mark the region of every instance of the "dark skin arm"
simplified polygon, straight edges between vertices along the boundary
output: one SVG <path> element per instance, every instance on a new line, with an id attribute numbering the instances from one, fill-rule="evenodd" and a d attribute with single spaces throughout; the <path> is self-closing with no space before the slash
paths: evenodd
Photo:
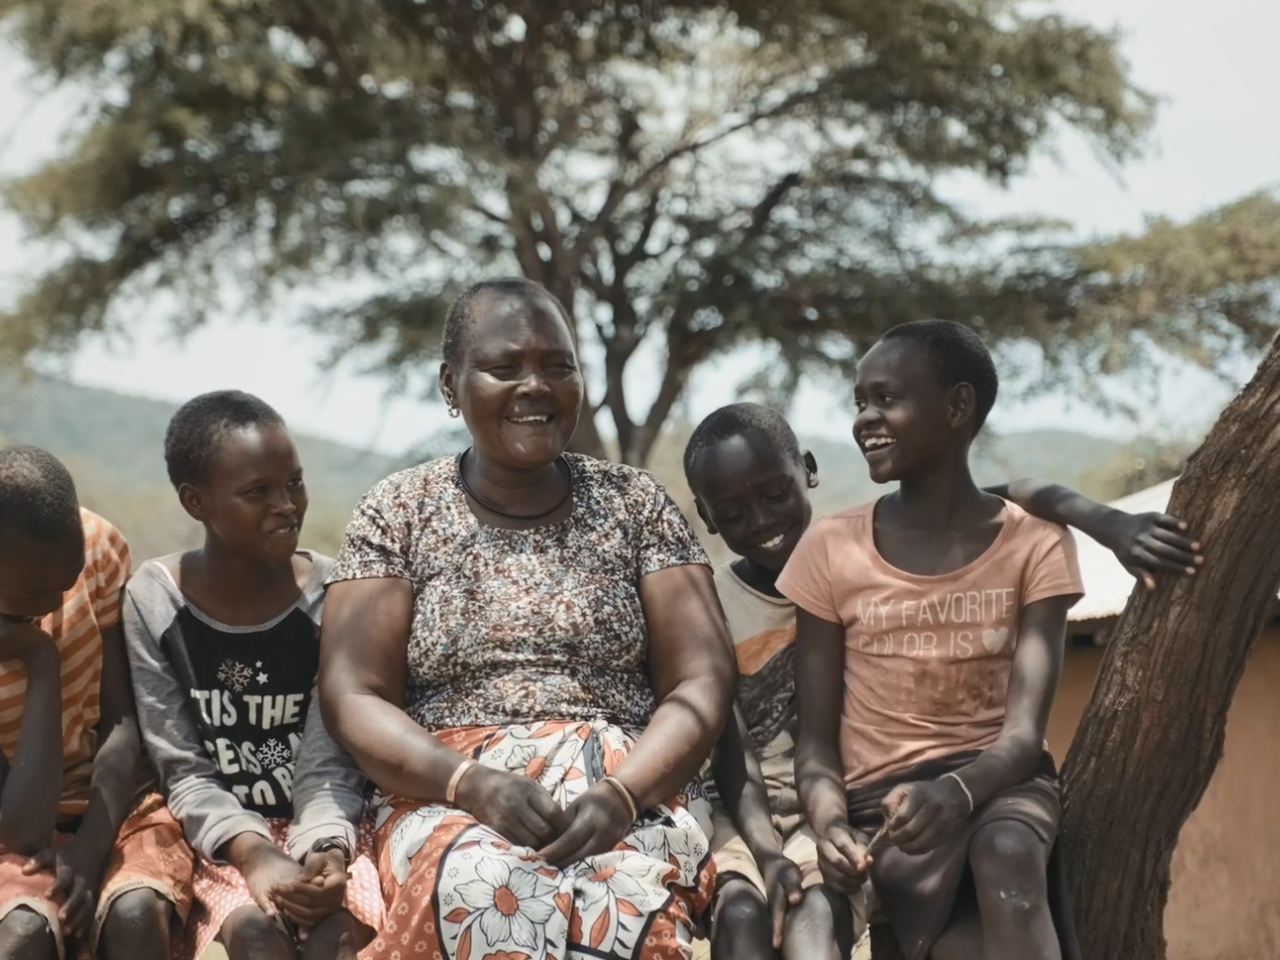
<path id="1" fill-rule="evenodd" d="M 802 877 L 798 867 L 784 855 L 779 836 L 773 825 L 766 787 L 758 759 L 750 742 L 745 719 L 740 708 L 735 704 L 733 714 L 712 754 L 712 770 L 721 801 L 760 870 L 766 886 L 766 895 L 773 924 L 773 947 L 781 947 L 786 911 L 802 899 Z"/>
<path id="2" fill-rule="evenodd" d="M 957 772 L 978 808 L 1006 789 L 1029 779 L 1040 762 L 1049 714 L 1063 659 L 1067 616 L 1073 597 L 1055 597 L 1027 605 L 1023 610 L 1009 683 L 1005 721 L 998 741 Z M 950 776 L 929 782 L 903 785 L 891 792 L 885 800 L 889 839 L 907 853 L 920 853 L 932 849 L 971 812 L 969 800 L 960 784 Z"/>
<path id="3" fill-rule="evenodd" d="M 403 708 L 407 668 L 406 655 L 413 601 L 411 583 L 401 578 L 374 578 L 335 583 L 328 588 L 321 633 L 321 654 L 318 687 L 322 712 L 329 731 L 383 792 L 431 802 L 445 802 L 448 782 L 466 758 L 445 745 L 406 714 Z M 457 785 L 455 804 L 515 843 L 535 848 L 559 835 L 568 822 L 563 811 L 547 791 L 529 778 L 479 765 L 466 771 Z"/>
<path id="4" fill-rule="evenodd" d="M 1201 544 L 1188 536 L 1186 522 L 1162 513 L 1129 514 L 1097 502 L 1064 486 L 1041 480 L 1021 479 L 1005 485 L 987 488 L 988 492 L 1013 502 L 1039 518 L 1077 529 L 1111 550 L 1129 573 L 1149 590 L 1155 589 L 1155 574 L 1192 575 L 1202 563 Z"/>
<path id="5" fill-rule="evenodd" d="M 773 825 L 766 789 L 758 760 L 748 738 L 745 720 L 736 704 L 732 716 L 712 754 L 712 769 L 720 799 L 757 863 L 772 855 L 782 855 L 780 839 Z"/>
<path id="6" fill-rule="evenodd" d="M 807 821 L 818 838 L 819 866 L 826 885 L 838 893 L 851 894 L 858 889 L 865 878 L 865 853 L 848 824 L 846 795 L 839 749 L 839 739 L 844 683 L 845 627 L 798 609 L 795 670 L 796 687 L 806 693 L 798 698 L 799 734 L 796 753 L 796 774 L 798 790 Z"/>
<path id="7" fill-rule="evenodd" d="M 12 765 L 0 753 L 0 843 L 11 852 L 31 856 L 50 845 L 56 823 L 62 773 L 60 660 L 52 638 L 32 624 L 0 623 L 0 659 L 18 659 L 27 667 L 27 682 L 19 737 Z"/>
<path id="8" fill-rule="evenodd" d="M 99 748 L 92 766 L 89 804 L 74 838 L 58 852 L 47 848 L 28 865 L 28 872 L 51 869 L 56 876 L 47 896 L 63 901 L 60 917 L 67 932 L 78 936 L 86 933 L 93 918 L 94 903 L 116 839 L 142 780 L 143 758 L 121 625 L 117 624 L 102 630 L 103 662 L 100 690 Z"/>
<path id="9" fill-rule="evenodd" d="M 731 717 L 737 672 L 732 646 L 709 567 L 683 564 L 654 572 L 640 579 L 639 594 L 649 633 L 650 678 L 657 706 L 647 727 L 612 776 L 630 792 L 639 810 L 655 806 L 680 793 L 696 775 Z M 633 823 L 629 809 L 612 786 L 601 781 L 566 810 L 572 821 L 561 837 L 540 852 L 549 863 L 560 866 L 612 849 L 625 835 Z"/>

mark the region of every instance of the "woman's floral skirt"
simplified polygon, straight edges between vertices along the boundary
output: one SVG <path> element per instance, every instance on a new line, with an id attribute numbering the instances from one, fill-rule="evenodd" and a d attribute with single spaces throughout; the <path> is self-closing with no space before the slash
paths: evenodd
<path id="1" fill-rule="evenodd" d="M 393 797 L 380 800 L 375 847 L 387 910 L 384 928 L 360 956 L 365 960 L 568 960 L 585 957 L 648 960 L 673 960 L 691 957 L 691 941 L 713 890 L 714 870 L 709 856 L 710 809 L 696 784 L 683 795 L 643 812 L 633 829 L 613 850 L 559 870 L 540 860 L 532 849 L 514 845 L 458 809 Z M 436 733 L 446 745 L 488 766 L 522 774 L 540 782 L 564 808 L 619 765 L 633 746 L 635 735 L 601 720 L 590 722 L 548 722 L 530 726 L 456 728 Z"/>

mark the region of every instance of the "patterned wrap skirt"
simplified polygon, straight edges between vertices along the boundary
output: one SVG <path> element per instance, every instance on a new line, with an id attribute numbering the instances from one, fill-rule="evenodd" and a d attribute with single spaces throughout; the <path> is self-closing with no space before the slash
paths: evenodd
<path id="1" fill-rule="evenodd" d="M 97 952 L 104 921 L 119 898 L 138 889 L 148 889 L 172 905 L 175 927 L 185 922 L 192 903 L 193 855 L 184 838 L 182 828 L 169 812 L 161 794 L 148 792 L 135 803 L 118 833 L 99 893 L 92 930 L 87 938 L 71 939 L 64 936 L 58 916 L 63 903 L 50 900 L 46 894 L 54 878 L 50 871 L 27 876 L 22 871 L 29 859 L 0 848 L 0 920 L 19 907 L 30 910 L 45 919 L 54 937 L 58 960 L 90 960 Z M 53 841 L 57 847 L 69 842 L 73 834 L 59 830 Z"/>
<path id="2" fill-rule="evenodd" d="M 710 856 L 710 807 L 696 783 L 686 793 L 645 811 L 627 836 L 611 851 L 559 869 L 539 860 L 532 849 L 515 846 L 459 809 L 393 797 L 379 799 L 375 845 L 387 914 L 378 936 L 359 956 L 364 960 L 562 960 L 590 957 L 606 960 L 679 960 L 690 957 L 692 940 L 714 887 L 714 868 Z M 435 733 L 443 743 L 485 765 L 538 780 L 564 808 L 619 766 L 632 747 L 637 735 L 601 720 L 588 722 L 556 721 L 527 726 L 453 728 Z"/>

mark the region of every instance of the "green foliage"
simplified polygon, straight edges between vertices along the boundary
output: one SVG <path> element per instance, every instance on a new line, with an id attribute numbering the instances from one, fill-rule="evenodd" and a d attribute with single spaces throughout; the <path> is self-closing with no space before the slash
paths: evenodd
<path id="1" fill-rule="evenodd" d="M 1177 251 L 1222 238 L 1209 229 L 1161 226 L 1151 238 L 1080 249 L 1043 246 L 1042 224 L 977 222 L 934 191 L 938 175 L 967 170 L 1001 184 L 1024 169 L 1032 151 L 1064 123 L 1081 131 L 1118 163 L 1135 153 L 1150 119 L 1151 99 L 1131 86 L 1114 38 L 1029 3 L 999 0 L 820 0 L 628 3 L 297 0 L 283 5 L 250 0 L 0 0 L 0 13 L 36 70 L 83 91 L 86 110 L 62 157 L 9 186 L 7 197 L 32 234 L 62 252 L 5 320 L 4 347 L 17 354 L 70 347 L 86 331 L 127 331 L 133 306 L 172 293 L 175 324 L 198 325 L 232 286 L 266 311 L 287 291 L 320 289 L 311 322 L 402 372 L 434 355 L 445 304 L 465 285 L 493 272 L 524 272 L 568 304 L 601 374 L 592 403 L 611 418 L 622 457 L 644 463 L 696 366 L 744 344 L 765 343 L 782 362 L 773 386 L 785 392 L 803 371 L 842 369 L 888 325 L 927 315 L 974 322 L 991 340 L 1041 343 L 1054 370 L 1100 371 L 1173 326 L 1189 352 L 1205 322 L 1254 347 L 1275 318 L 1246 292 L 1276 268 L 1274 223 L 1267 256 L 1228 271 L 1219 263 L 1191 276 L 1175 268 Z M 665 343 L 655 400 L 639 413 L 622 375 L 643 342 Z M 577 438 L 586 450 L 604 449 L 590 418 Z M 1233 294 L 1216 287 L 1231 273 Z"/>

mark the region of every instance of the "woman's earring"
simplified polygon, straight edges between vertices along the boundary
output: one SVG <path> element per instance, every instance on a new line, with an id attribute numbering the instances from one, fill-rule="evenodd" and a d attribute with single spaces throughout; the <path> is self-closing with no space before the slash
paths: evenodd
<path id="1" fill-rule="evenodd" d="M 446 393 L 445 395 L 448 411 L 448 415 L 452 418 L 456 418 L 460 416 L 460 410 L 456 404 L 454 397 L 451 393 Z"/>

